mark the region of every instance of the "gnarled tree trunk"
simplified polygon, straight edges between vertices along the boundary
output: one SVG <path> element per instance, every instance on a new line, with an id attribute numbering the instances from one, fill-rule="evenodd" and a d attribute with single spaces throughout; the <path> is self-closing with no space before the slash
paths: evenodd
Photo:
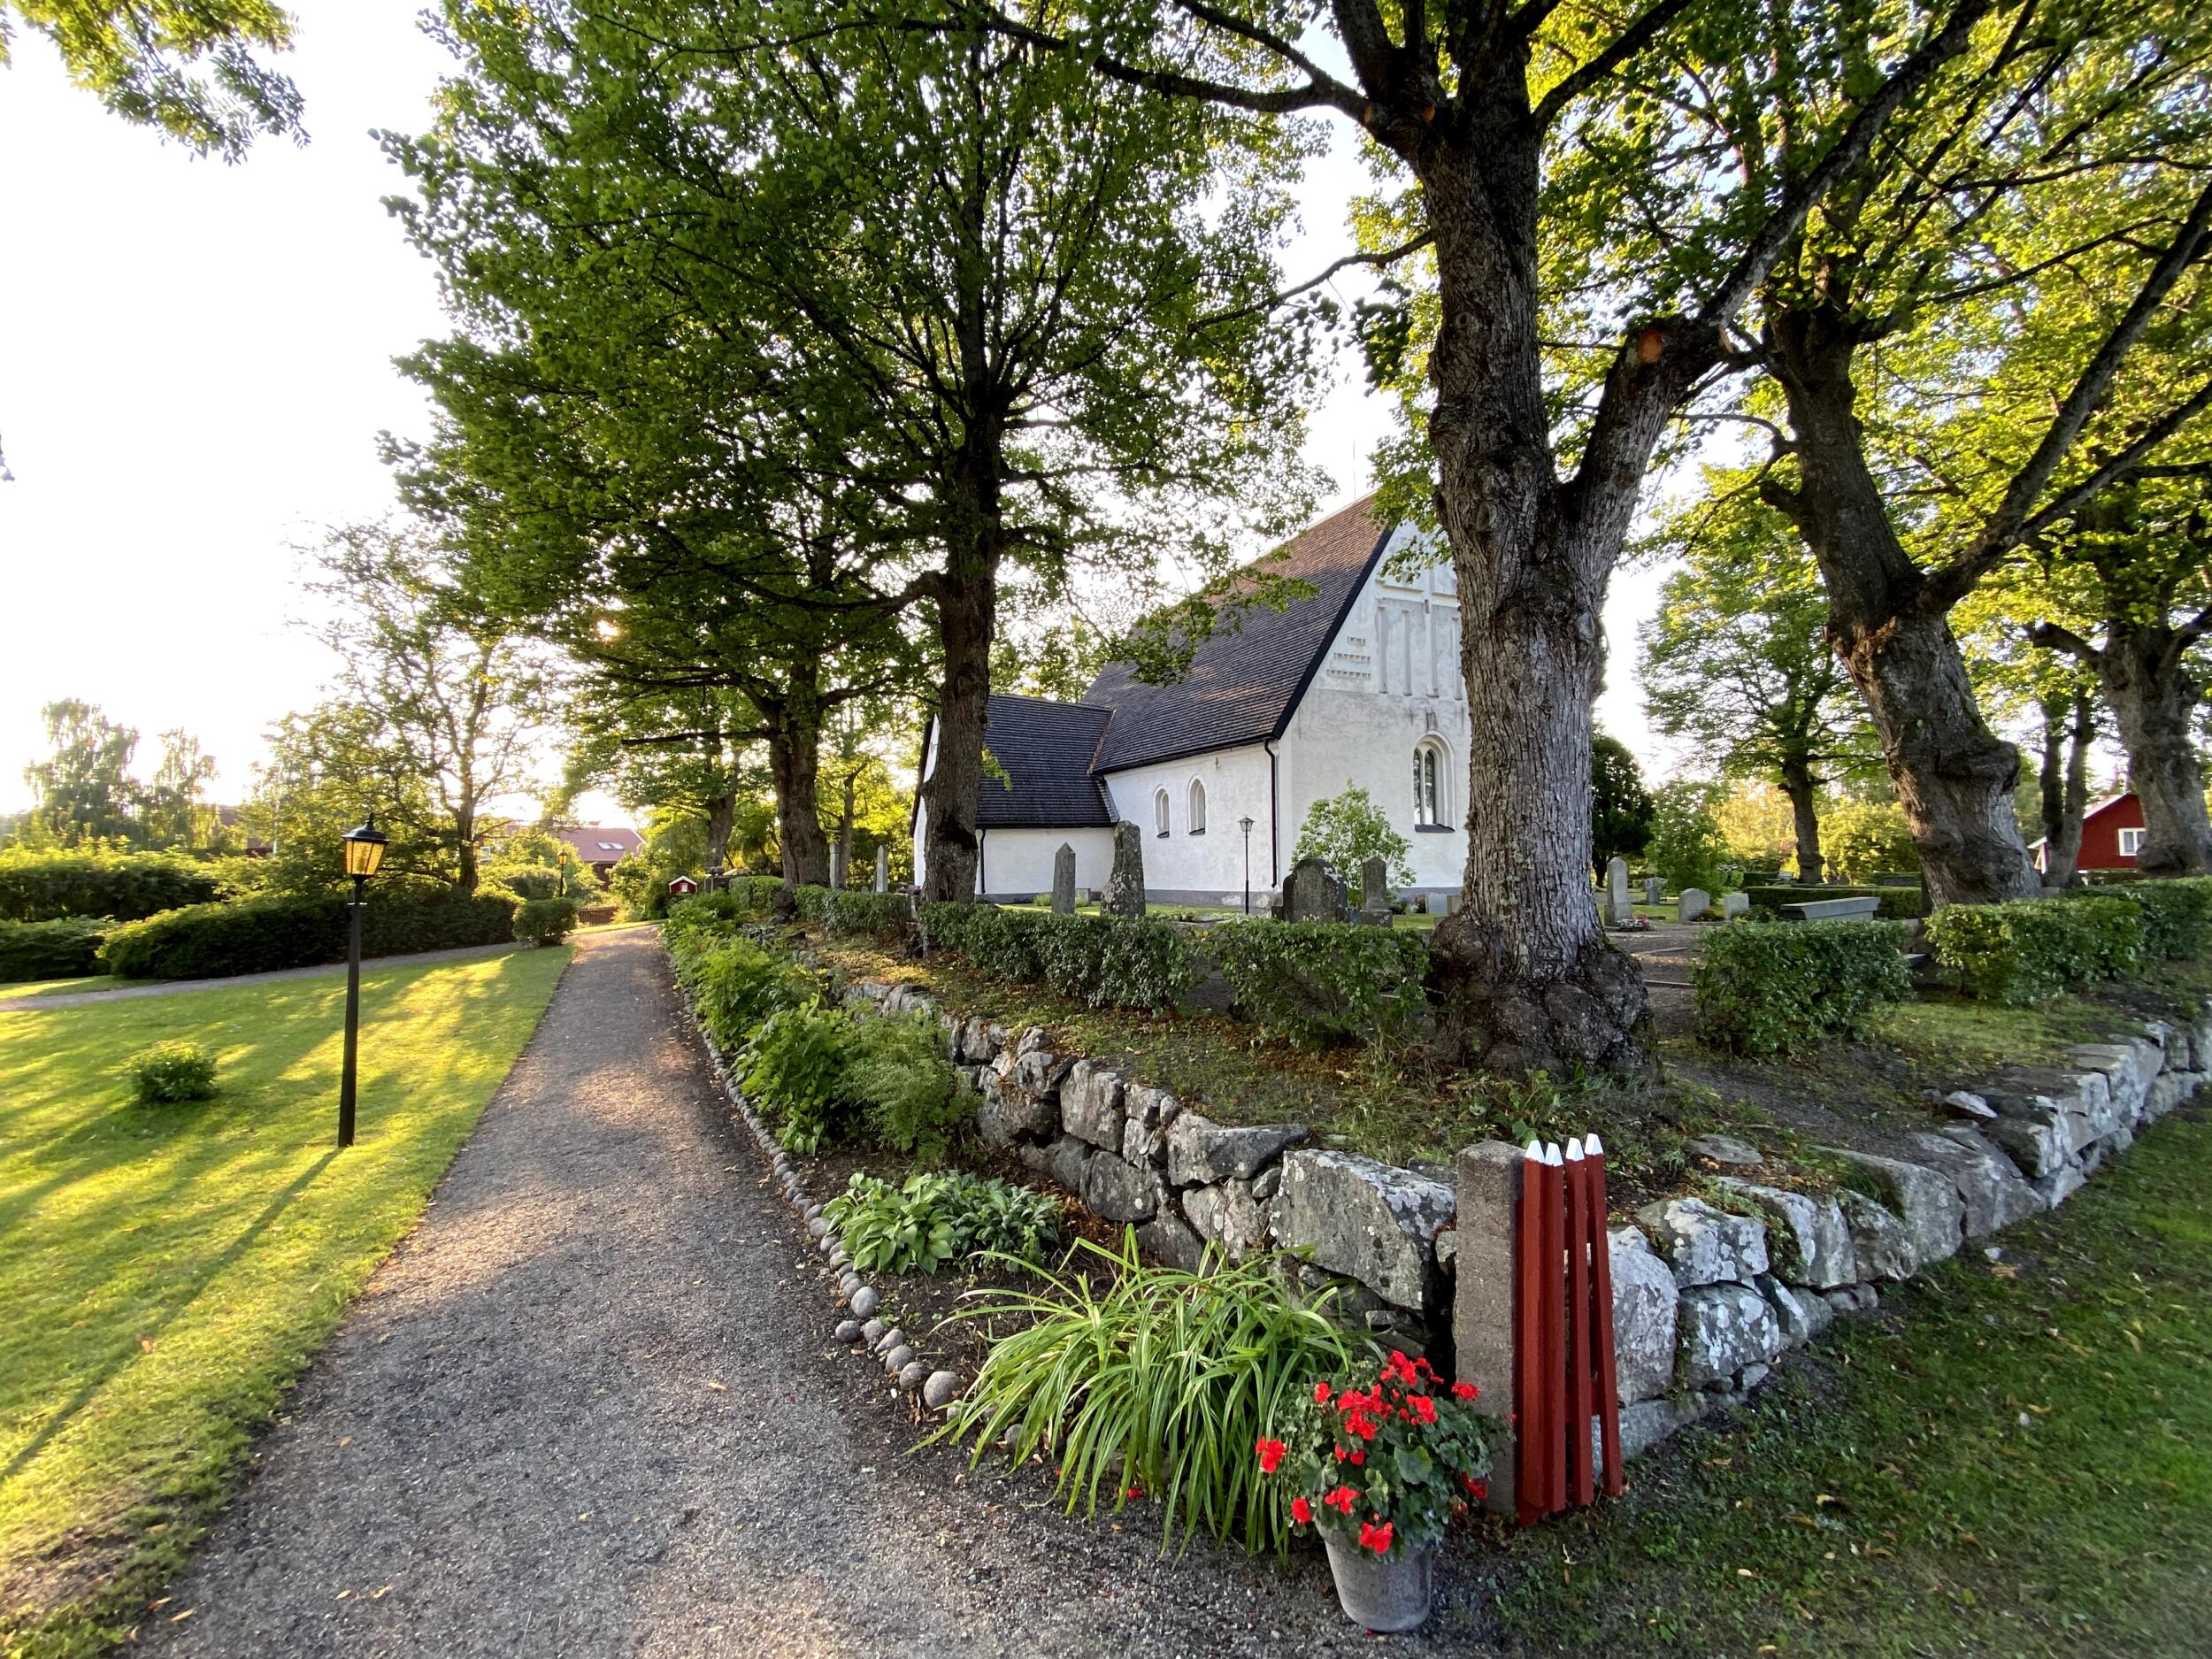
<path id="1" fill-rule="evenodd" d="M 2212 870 L 2212 823 L 2208 822 L 2202 770 L 2192 733 L 2203 690 L 2183 662 L 2186 641 L 2162 621 L 2146 626 L 2114 618 L 2109 623 L 2099 664 L 2101 684 L 2127 755 L 2129 782 L 2142 805 L 2145 828 L 2136 866 L 2146 876 L 2197 875 Z"/>
<path id="2" fill-rule="evenodd" d="M 1798 878 L 1802 882 L 1816 884 L 1822 880 L 1824 862 L 1820 845 L 1817 810 L 1817 786 L 1809 761 L 1792 757 L 1780 767 L 1780 785 L 1792 809 Z"/>
<path id="3" fill-rule="evenodd" d="M 762 706 L 770 726 L 767 747 L 776 803 L 785 894 L 802 885 L 826 885 L 829 875 L 828 843 L 819 823 L 818 796 L 820 723 L 818 674 L 812 664 L 793 665 L 786 697 L 772 706 Z"/>
<path id="4" fill-rule="evenodd" d="M 735 800 L 734 795 L 723 795 L 706 801 L 704 815 L 707 827 L 707 861 L 710 868 L 728 868 L 728 844 L 733 824 Z"/>
<path id="5" fill-rule="evenodd" d="M 1822 572 L 1829 603 L 1827 634 L 1867 707 L 1924 868 L 1932 905 L 1993 902 L 2024 896 L 2039 885 L 2011 808 L 2019 765 L 2016 750 L 1992 733 L 1983 718 L 1947 614 L 1899 540 L 1864 454 L 1850 371 L 1857 337 L 1836 314 L 1810 308 L 1777 308 L 1766 329 L 1770 365 L 1786 394 L 1801 475 L 1794 491 L 1769 481 L 1762 494 L 1795 522 Z"/>
<path id="6" fill-rule="evenodd" d="M 2042 884 L 2048 890 L 2070 887 L 2075 878 L 2082 842 L 2087 796 L 2086 755 L 2093 735 L 2093 711 L 2088 697 L 2078 694 L 2072 697 L 2047 700 L 2044 705 L 2045 731 L 2044 762 L 2039 785 L 2042 824 L 2046 849 Z"/>

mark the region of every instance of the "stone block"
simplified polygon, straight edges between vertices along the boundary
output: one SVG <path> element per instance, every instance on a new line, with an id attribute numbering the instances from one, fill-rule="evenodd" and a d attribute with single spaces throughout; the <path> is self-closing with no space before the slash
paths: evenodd
<path id="1" fill-rule="evenodd" d="M 1059 1131 L 1057 1101 L 1024 1089 L 1004 1075 L 994 1071 L 978 1111 L 979 1127 L 987 1142 L 1003 1147 L 1022 1140 L 1048 1140 Z"/>
<path id="2" fill-rule="evenodd" d="M 2125 1039 L 2110 1043 L 2080 1045 L 2070 1049 L 2070 1058 L 2078 1066 L 2104 1076 L 2116 1124 L 2131 1125 L 2141 1119 L 2151 1083 L 2162 1065 L 2162 1051 L 2158 1045 L 2146 1039 Z"/>
<path id="3" fill-rule="evenodd" d="M 2070 1198 L 2085 1184 L 2088 1172 L 2077 1162 L 2059 1166 L 2048 1173 L 2033 1180 L 2032 1184 L 2047 1208 L 2055 1208 Z"/>
<path id="4" fill-rule="evenodd" d="M 1164 1190 L 1157 1171 L 1149 1165 L 1133 1166 L 1116 1154 L 1099 1150 L 1089 1158 L 1084 1169 L 1081 1194 L 1085 1207 L 1101 1218 L 1119 1223 L 1149 1220 L 1160 1207 Z"/>
<path id="5" fill-rule="evenodd" d="M 1202 1259 L 1203 1241 L 1171 1210 L 1163 1208 L 1150 1219 L 1136 1228 L 1139 1249 L 1147 1256 L 1164 1264 L 1187 1271 L 1198 1270 Z"/>
<path id="6" fill-rule="evenodd" d="M 1757 1205 L 1768 1221 L 1767 1243 L 1770 1271 L 1789 1283 L 1824 1290 L 1855 1282 L 1858 1275 L 1848 1228 L 1836 1200 L 1724 1177 L 1718 1184 Z"/>
<path id="7" fill-rule="evenodd" d="M 1821 1292 L 1792 1286 L 1770 1274 L 1759 1279 L 1756 1286 L 1772 1307 L 1785 1340 L 1792 1347 L 1801 1346 L 1826 1329 L 1835 1317 L 1835 1310 Z"/>
<path id="8" fill-rule="evenodd" d="M 1676 1362 L 1678 1289 L 1671 1268 L 1650 1249 L 1642 1234 L 1634 1228 L 1619 1228 L 1609 1233 L 1609 1256 L 1613 1291 L 1613 1319 L 1618 1398 L 1624 1406 L 1663 1394 L 1671 1385 Z"/>
<path id="9" fill-rule="evenodd" d="M 1106 1150 L 1119 1153 L 1123 1148 L 1125 1073 L 1086 1058 L 1073 1064 L 1059 1087 L 1059 1115 L 1064 1130 Z"/>
<path id="10" fill-rule="evenodd" d="M 1474 1409 L 1497 1420 L 1496 1451 L 1488 1504 L 1493 1510 L 1509 1511 L 1514 1490 L 1511 1433 L 1504 1423 L 1512 1408 L 1514 1363 L 1514 1296 L 1517 1280 L 1515 1217 L 1525 1164 L 1522 1148 L 1493 1140 L 1461 1150 L 1453 1163 L 1457 1216 L 1451 1230 L 1455 1238 L 1454 1347 L 1457 1376 L 1479 1389 Z"/>
<path id="11" fill-rule="evenodd" d="M 1838 1193 L 1838 1201 L 1850 1231 L 1855 1262 L 1863 1279 L 1900 1280 L 1910 1278 L 1921 1265 L 1911 1232 L 1900 1218 L 1878 1202 L 1847 1188 Z"/>
<path id="12" fill-rule="evenodd" d="M 1648 1204 L 1637 1212 L 1637 1219 L 1672 1271 L 1678 1285 L 1686 1286 L 1732 1280 L 1747 1282 L 1770 1266 L 1764 1224 L 1755 1218 L 1729 1215 L 1695 1198 L 1674 1198 Z"/>
<path id="13" fill-rule="evenodd" d="M 1700 1388 L 1729 1382 L 1747 1366 L 1764 1363 L 1782 1352 L 1785 1343 L 1780 1325 L 1770 1302 L 1752 1285 L 1730 1283 L 1697 1285 L 1683 1291 L 1678 1310 L 1678 1381 L 1683 1387 Z"/>
<path id="14" fill-rule="evenodd" d="M 1693 1394 L 1646 1401 L 1621 1409 L 1619 1423 L 1624 1461 L 1636 1457 L 1680 1428 L 1701 1418 L 1710 1408 L 1710 1402 L 1701 1394 Z"/>
<path id="15" fill-rule="evenodd" d="M 1241 1262 L 1247 1254 L 1263 1244 L 1270 1222 L 1267 1208 L 1256 1198 L 1251 1183 L 1233 1179 L 1217 1184 L 1191 1188 L 1183 1196 L 1183 1209 L 1191 1225 L 1202 1240 L 1217 1244 L 1231 1262 Z"/>
<path id="16" fill-rule="evenodd" d="M 1084 1194 L 1087 1166 L 1096 1151 L 1087 1142 L 1071 1135 L 1062 1135 L 1051 1147 L 1051 1167 L 1054 1179 L 1063 1187 L 1080 1198 Z"/>
<path id="17" fill-rule="evenodd" d="M 1951 1178 L 1947 1172 L 1901 1160 L 1842 1148 L 1824 1148 L 1868 1174 L 1883 1194 L 1886 1205 L 1904 1225 L 1911 1238 L 1918 1266 L 1924 1266 L 1955 1254 L 1963 1238 L 1964 1205 Z"/>
<path id="18" fill-rule="evenodd" d="M 1916 1133 L 1909 1137 L 1926 1162 L 1949 1175 L 1963 1206 L 1962 1232 L 1968 1239 L 1984 1236 L 2047 1208 L 2008 1157 L 1973 1128 L 1961 1125 L 1949 1126 L 1941 1134 Z"/>
<path id="19" fill-rule="evenodd" d="M 1133 1164 L 1165 1162 L 1167 1131 L 1182 1110 L 1179 1101 L 1169 1092 L 1131 1082 L 1125 1087 L 1124 1096 L 1124 1126 L 1121 1156 Z"/>
<path id="20" fill-rule="evenodd" d="M 1229 1179 L 1249 1179 L 1286 1148 L 1307 1138 L 1307 1127 L 1294 1124 L 1229 1128 L 1187 1110 L 1175 1118 L 1166 1133 L 1168 1178 L 1176 1186 L 1209 1184 Z"/>
<path id="21" fill-rule="evenodd" d="M 1302 1150 L 1286 1155 L 1273 1217 L 1275 1236 L 1286 1248 L 1310 1251 L 1314 1264 L 1355 1279 L 1395 1306 L 1425 1312 L 1438 1276 L 1433 1252 L 1434 1235 L 1453 1223 L 1456 1202 L 1451 1186 L 1347 1152 Z"/>
<path id="22" fill-rule="evenodd" d="M 2006 1152 L 2020 1171 L 2032 1179 L 2046 1176 L 2075 1158 L 2068 1113 L 2046 1095 L 2001 1097 L 2006 1109 L 1981 1127 L 1985 1138 Z"/>

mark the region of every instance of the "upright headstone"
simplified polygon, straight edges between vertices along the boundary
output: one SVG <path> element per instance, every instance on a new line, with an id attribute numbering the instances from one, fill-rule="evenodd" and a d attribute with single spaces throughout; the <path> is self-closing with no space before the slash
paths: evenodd
<path id="1" fill-rule="evenodd" d="M 1107 913 L 1128 917 L 1142 917 L 1146 910 L 1145 881 L 1142 854 L 1142 833 L 1138 824 L 1125 820 L 1114 826 L 1114 856 L 1101 905 Z"/>
<path id="2" fill-rule="evenodd" d="M 1625 858 L 1617 856 L 1609 859 L 1607 869 L 1607 890 L 1606 923 L 1611 926 L 1623 926 L 1632 918 L 1632 904 L 1630 895 L 1628 865 Z"/>
<path id="3" fill-rule="evenodd" d="M 842 890 L 846 885 L 847 874 L 847 852 L 841 839 L 831 841 L 829 886 L 833 889 Z"/>
<path id="4" fill-rule="evenodd" d="M 1724 920 L 1729 920 L 1747 913 L 1750 904 L 1748 895 L 1741 891 L 1724 893 L 1721 896 L 1720 906 Z"/>
<path id="5" fill-rule="evenodd" d="M 887 843 L 879 843 L 875 851 L 875 870 L 873 882 L 873 891 L 879 895 L 888 894 L 888 851 Z"/>
<path id="6" fill-rule="evenodd" d="M 1361 893 L 1358 919 L 1365 925 L 1388 926 L 1392 925 L 1391 895 L 1386 861 L 1379 856 L 1371 856 L 1363 861 L 1361 871 Z"/>
<path id="7" fill-rule="evenodd" d="M 1678 900 L 1678 920 L 1686 923 L 1701 918 L 1712 905 L 1711 896 L 1704 890 L 1690 887 L 1683 890 Z"/>
<path id="8" fill-rule="evenodd" d="M 1050 903 L 1052 913 L 1058 915 L 1071 915 L 1075 910 L 1075 875 L 1076 856 L 1071 845 L 1064 842 L 1056 852 L 1054 875 Z"/>
<path id="9" fill-rule="evenodd" d="M 1310 856 L 1299 860 L 1285 881 L 1283 892 L 1282 916 L 1286 922 L 1348 920 L 1348 902 L 1345 887 L 1320 857 Z"/>
<path id="10" fill-rule="evenodd" d="M 1647 875 L 1644 883 L 1647 905 L 1656 906 L 1662 902 L 1663 891 L 1663 880 L 1659 875 Z"/>

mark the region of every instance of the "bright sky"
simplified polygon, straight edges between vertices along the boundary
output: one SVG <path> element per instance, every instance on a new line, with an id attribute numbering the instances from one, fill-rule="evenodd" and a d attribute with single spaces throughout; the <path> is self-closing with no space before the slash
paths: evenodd
<path id="1" fill-rule="evenodd" d="M 315 700 L 330 664 L 305 628 L 296 549 L 330 525 L 383 513 L 392 503 L 376 435 L 423 430 L 426 406 L 390 360 L 444 327 L 430 267 L 408 250 L 380 202 L 399 182 L 370 135 L 372 128 L 420 129 L 442 60 L 404 4 L 296 0 L 299 43 L 284 65 L 303 92 L 311 142 L 303 149 L 263 140 L 237 167 L 201 159 L 112 116 L 70 83 L 42 38 L 19 32 L 13 67 L 0 71 L 0 154 L 11 158 L 3 210 L 16 253 L 0 264 L 0 441 L 15 482 L 0 484 L 0 573 L 8 620 L 0 660 L 0 810 L 28 804 L 21 767 L 43 750 L 40 704 L 77 695 L 140 729 L 149 772 L 157 731 L 183 726 L 219 761 L 218 798 L 238 797 L 272 721 Z M 1369 480 L 1365 457 L 1389 419 L 1349 361 L 1314 423 L 1311 452 L 1351 500 Z M 1629 671 L 1635 623 L 1652 606 L 1656 577 L 1628 572 L 1617 579 L 1606 617 L 1616 655 L 1599 720 L 1663 771 Z M 1340 127 L 1338 152 L 1315 168 L 1291 273 L 1301 278 L 1349 249 L 1343 204 L 1364 183 Z"/>

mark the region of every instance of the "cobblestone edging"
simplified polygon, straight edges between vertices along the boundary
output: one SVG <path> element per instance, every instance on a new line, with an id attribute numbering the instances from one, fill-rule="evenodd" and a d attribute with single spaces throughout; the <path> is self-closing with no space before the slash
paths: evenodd
<path id="1" fill-rule="evenodd" d="M 864 1279 L 851 1262 L 835 1226 L 825 1215 L 823 1204 L 810 1196 L 768 1125 L 749 1104 L 726 1057 L 718 1051 L 687 992 L 679 983 L 677 994 L 733 1108 L 733 1118 L 748 1127 L 776 1179 L 780 1191 L 800 1217 L 824 1261 L 823 1274 L 834 1279 L 833 1302 L 846 1314 L 833 1325 L 833 1339 L 880 1361 L 895 1390 L 906 1394 L 919 1393 L 923 1405 L 933 1410 L 949 1405 L 959 1394 L 964 1381 L 955 1370 L 932 1367 L 902 1331 L 877 1316 L 883 1304 L 882 1292 Z"/>

